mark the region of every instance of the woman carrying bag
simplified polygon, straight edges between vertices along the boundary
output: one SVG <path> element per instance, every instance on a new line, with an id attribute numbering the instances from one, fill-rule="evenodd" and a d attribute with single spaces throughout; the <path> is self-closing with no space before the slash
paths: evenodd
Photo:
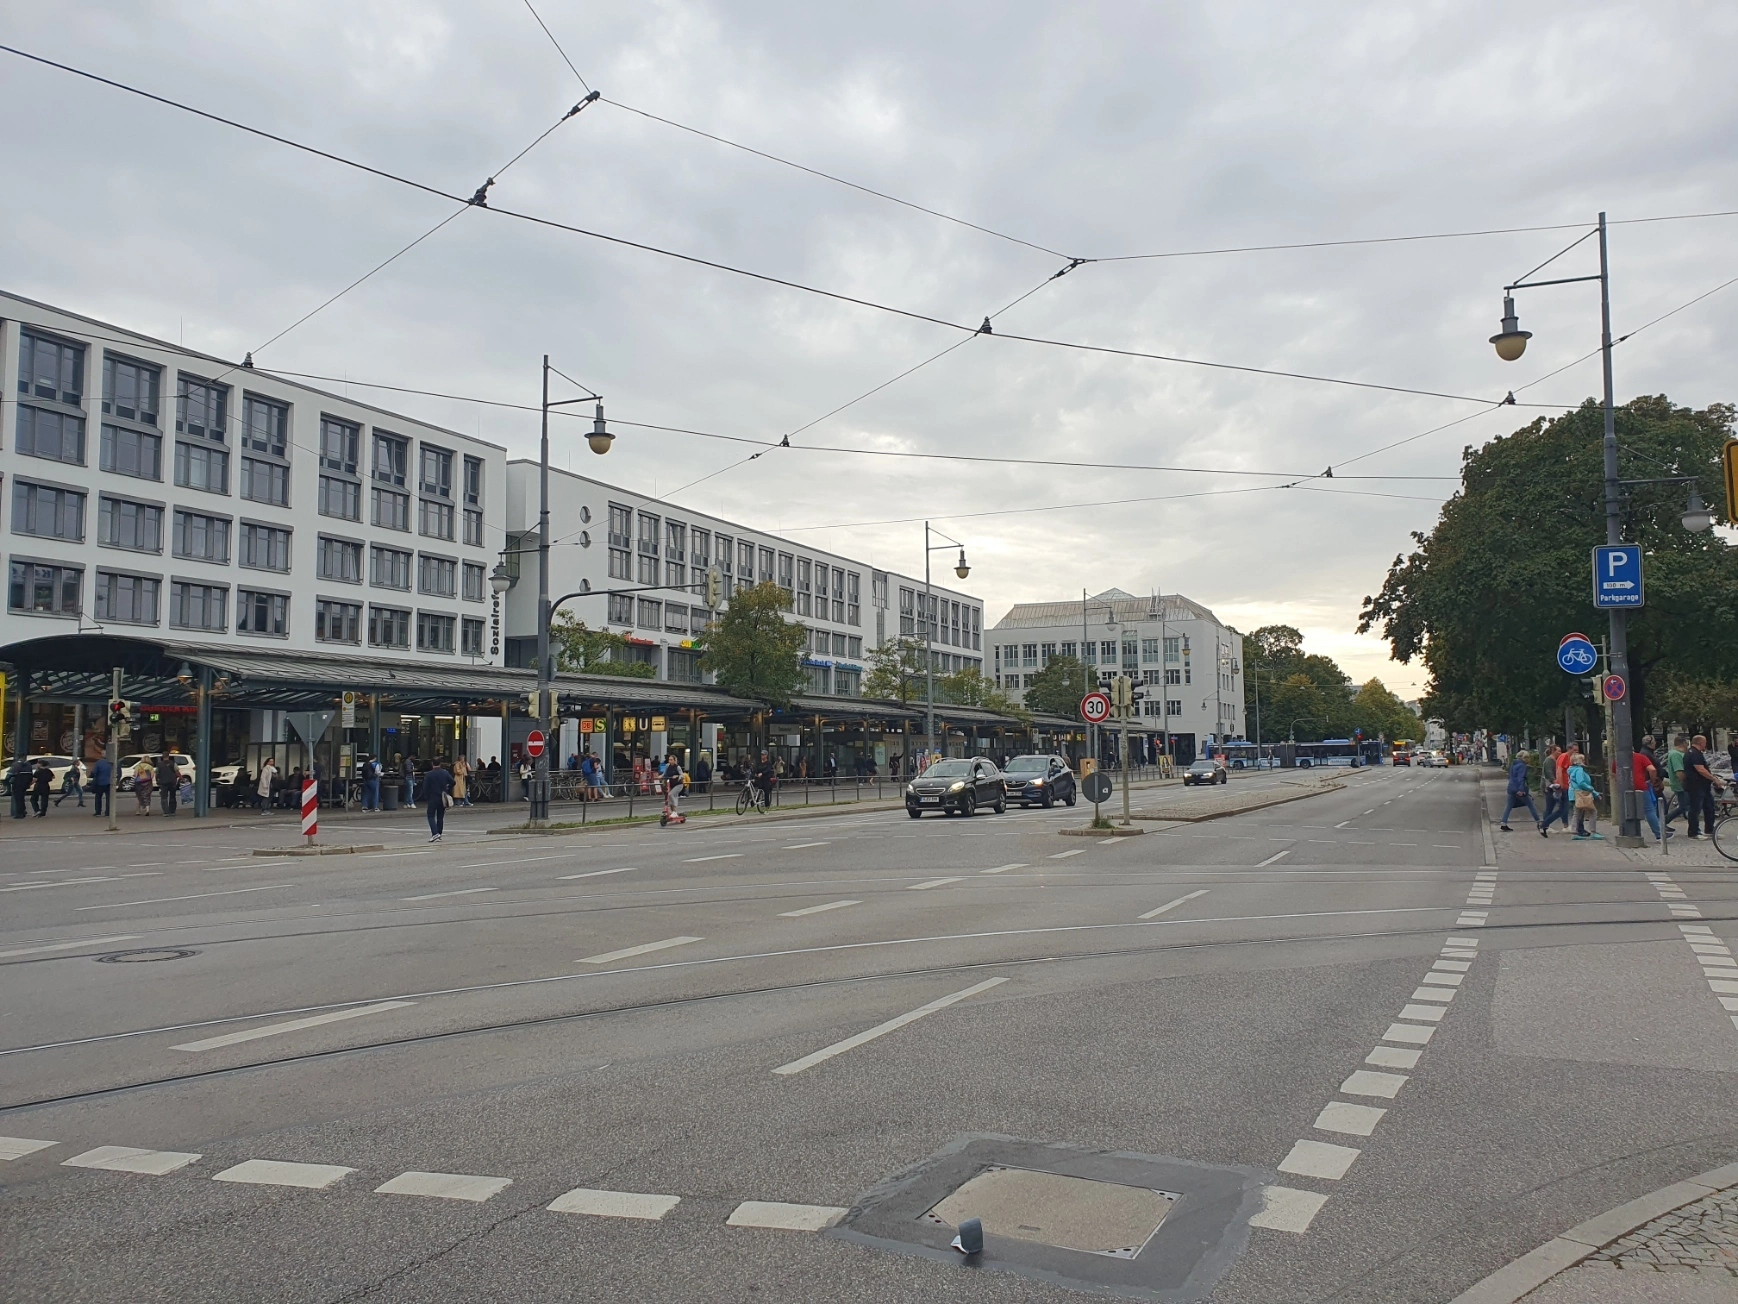
<path id="1" fill-rule="evenodd" d="M 1577 751 L 1572 755 L 1568 771 L 1569 791 L 1575 812 L 1575 840 L 1603 840 L 1603 836 L 1597 832 L 1597 803 L 1598 794 L 1585 767 L 1585 756 Z"/>

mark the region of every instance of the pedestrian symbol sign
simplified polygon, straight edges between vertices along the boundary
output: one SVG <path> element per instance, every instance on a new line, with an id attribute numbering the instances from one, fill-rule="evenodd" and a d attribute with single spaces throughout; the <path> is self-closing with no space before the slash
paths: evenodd
<path id="1" fill-rule="evenodd" d="M 1596 608 L 1607 609 L 1641 608 L 1644 604 L 1641 545 L 1637 544 L 1601 545 L 1593 550 L 1594 582 L 1594 604 Z"/>

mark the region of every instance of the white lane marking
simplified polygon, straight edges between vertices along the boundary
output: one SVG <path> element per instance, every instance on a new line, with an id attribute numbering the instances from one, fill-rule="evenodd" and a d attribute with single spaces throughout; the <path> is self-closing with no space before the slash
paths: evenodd
<path id="1" fill-rule="evenodd" d="M 431 854 L 424 848 L 423 850 L 408 850 L 373 853 L 364 854 L 363 858 L 387 858 Z"/>
<path id="2" fill-rule="evenodd" d="M 1679 925 L 1679 931 L 1686 935 L 1712 935 L 1712 931 L 1711 927 L 1700 925 Z"/>
<path id="3" fill-rule="evenodd" d="M 848 1209 L 839 1207 L 780 1203 L 776 1202 L 744 1201 L 735 1208 L 727 1219 L 726 1225 L 781 1230 L 817 1232 L 831 1227 L 847 1213 Z"/>
<path id="4" fill-rule="evenodd" d="M 861 904 L 860 900 L 845 899 L 795 910 L 780 913 L 779 917 L 796 918 Z"/>
<path id="5" fill-rule="evenodd" d="M 1264 867 L 1273 864 L 1291 854 L 1292 849 L 1288 848 L 1279 852 L 1261 862 L 1255 867 Z"/>
<path id="6" fill-rule="evenodd" d="M 405 901 L 423 901 L 496 891 L 496 887 L 479 887 L 477 888 L 446 891 L 401 898 Z"/>
<path id="7" fill-rule="evenodd" d="M 1137 917 L 1142 920 L 1152 919 L 1190 900 L 1206 894 L 1209 889 L 1201 889 L 1177 898 Z"/>
<path id="8" fill-rule="evenodd" d="M 1366 1058 L 1364 1062 L 1386 1068 L 1395 1068 L 1410 1069 L 1415 1068 L 1422 1054 L 1421 1050 L 1382 1046 L 1378 1045 Z"/>
<path id="9" fill-rule="evenodd" d="M 1458 946 L 1477 947 L 1479 944 L 1479 939 L 1470 937 L 1456 937 L 1452 936 L 1447 939 L 1447 945 Z"/>
<path id="10" fill-rule="evenodd" d="M 139 935 L 113 935 L 102 937 L 90 938 L 56 943 L 35 945 L 0 951 L 0 958 L 7 958 L 72 949 L 89 946 L 104 946 L 128 940 L 137 940 Z"/>
<path id="11" fill-rule="evenodd" d="M 745 853 L 725 853 L 686 859 L 684 863 L 698 863 L 733 858 L 743 858 Z"/>
<path id="12" fill-rule="evenodd" d="M 1406 1044 L 1421 1045 L 1428 1043 L 1435 1030 L 1434 1027 L 1396 1023 L 1392 1023 L 1382 1036 L 1383 1040 Z"/>
<path id="13" fill-rule="evenodd" d="M 1263 1205 L 1261 1210 L 1250 1219 L 1249 1225 L 1298 1234 L 1306 1233 L 1314 1217 L 1329 1198 L 1325 1194 L 1274 1185 L 1262 1189 Z"/>
<path id="14" fill-rule="evenodd" d="M 398 1000 L 377 1003 L 356 1008 L 334 1011 L 262 1027 L 240 1031 L 170 1047 L 174 1050 L 189 1052 L 201 1052 L 271 1036 L 282 1034 L 409 1006 L 415 1002 Z"/>
<path id="15" fill-rule="evenodd" d="M 14 1137 L 0 1136 L 0 1160 L 10 1161 L 58 1144 L 58 1142 Z"/>
<path id="16" fill-rule="evenodd" d="M 585 1188 L 577 1188 L 558 1197 L 545 1208 L 550 1211 L 595 1216 L 660 1221 L 681 1202 L 679 1196 L 623 1192 Z"/>
<path id="17" fill-rule="evenodd" d="M 1448 849 L 1459 850 L 1458 844 L 1429 844 L 1434 849 Z"/>
<path id="18" fill-rule="evenodd" d="M 478 1203 L 488 1200 L 513 1183 L 511 1179 L 479 1176 L 411 1171 L 400 1174 L 374 1189 L 376 1193 L 382 1193 L 457 1200 Z"/>
<path id="19" fill-rule="evenodd" d="M 166 903 L 272 890 L 286 890 L 296 885 L 290 884 L 281 884 L 220 891 L 165 898 L 151 899 L 78 907 L 80 911 L 121 908 L 150 904 Z"/>
<path id="20" fill-rule="evenodd" d="M 1422 986 L 1417 988 L 1409 999 L 1415 1001 L 1440 1001 L 1445 1003 L 1451 1001 L 1456 993 L 1456 989 L 1452 987 L 1436 986 Z"/>
<path id="21" fill-rule="evenodd" d="M 1383 1108 L 1333 1101 L 1323 1108 L 1313 1125 L 1317 1129 L 1350 1135 L 1371 1136 L 1376 1125 L 1388 1110 Z"/>
<path id="22" fill-rule="evenodd" d="M 979 871 L 979 873 L 985 875 L 991 875 L 998 874 L 1012 870 L 1027 867 L 1026 863 L 1017 862 Z"/>
<path id="23" fill-rule="evenodd" d="M 1447 974 L 1433 971 L 1425 974 L 1421 979 L 1422 983 L 1439 985 L 1447 987 L 1457 987 L 1464 982 L 1464 975 L 1458 974 Z"/>
<path id="24" fill-rule="evenodd" d="M 239 1183 L 288 1186 L 309 1189 L 326 1189 L 356 1170 L 349 1167 L 256 1159 L 250 1159 L 214 1175 L 212 1180 Z"/>
<path id="25" fill-rule="evenodd" d="M 599 965 L 671 948 L 689 944 L 703 940 L 702 938 L 693 936 L 678 936 L 583 958 L 580 963 Z"/>
<path id="26" fill-rule="evenodd" d="M 102 1146 L 82 1153 L 62 1162 L 62 1166 L 68 1166 L 152 1175 L 162 1175 L 176 1171 L 203 1158 L 201 1154 L 142 1149 L 120 1146 Z"/>
<path id="27" fill-rule="evenodd" d="M 1076 856 L 1085 853 L 1086 848 L 1081 848 L 1053 854 L 1048 858 L 1061 859 Z"/>
<path id="28" fill-rule="evenodd" d="M 1406 1075 L 1371 1071 L 1361 1069 L 1353 1072 L 1340 1086 L 1341 1093 L 1381 1098 L 1393 1099 L 1404 1084 L 1409 1080 Z"/>
<path id="29" fill-rule="evenodd" d="M 960 1001 L 1009 981 L 1004 977 L 995 977 L 928 1003 L 860 1033 L 771 1070 L 781 1076 L 793 1075 L 894 1031 L 910 1023 L 946 1008 Z"/>
<path id="30" fill-rule="evenodd" d="M 27 883 L 12 886 L 0 887 L 0 891 L 5 893 L 111 881 L 117 881 L 116 876 L 97 876 L 62 880 Z"/>
<path id="31" fill-rule="evenodd" d="M 1438 959 L 1432 963 L 1432 971 L 1446 971 L 1456 973 L 1464 973 L 1470 969 L 1471 961 Z"/>
<path id="32" fill-rule="evenodd" d="M 962 880 L 962 876 L 952 876 L 937 878 L 921 883 L 911 885 L 905 890 L 926 890 Z"/>
<path id="33" fill-rule="evenodd" d="M 830 841 L 815 841 L 799 844 L 795 844 L 784 847 L 785 850 L 791 850 L 806 849 L 826 846 L 831 845 Z"/>
<path id="34" fill-rule="evenodd" d="M 1336 829 L 1344 829 L 1349 825 L 1351 821 L 1347 820 L 1333 826 Z"/>
<path id="35" fill-rule="evenodd" d="M 636 867 L 622 867 L 584 872 L 559 877 L 558 881 L 569 881 L 599 876 L 611 875 L 626 872 L 636 872 Z"/>
<path id="36" fill-rule="evenodd" d="M 554 859 L 566 858 L 562 855 L 546 855 L 537 857 L 521 858 L 499 861 L 474 863 L 464 867 L 468 869 L 473 869 L 532 863 Z"/>
<path id="37" fill-rule="evenodd" d="M 1277 1171 L 1330 1180 L 1342 1179 L 1346 1172 L 1362 1152 L 1356 1148 L 1305 1139 L 1296 1141 L 1291 1150 L 1277 1166 Z"/>

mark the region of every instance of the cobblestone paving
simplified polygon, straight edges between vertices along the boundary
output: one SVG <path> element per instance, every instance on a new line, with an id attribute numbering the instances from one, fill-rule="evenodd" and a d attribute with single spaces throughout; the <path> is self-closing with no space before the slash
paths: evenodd
<path id="1" fill-rule="evenodd" d="M 1603 1248 L 1585 1261 L 1589 1264 L 1603 1264 L 1620 1269 L 1663 1272 L 1696 1271 L 1731 1276 L 1738 1284 L 1738 1187 L 1732 1187 L 1664 1215 Z"/>

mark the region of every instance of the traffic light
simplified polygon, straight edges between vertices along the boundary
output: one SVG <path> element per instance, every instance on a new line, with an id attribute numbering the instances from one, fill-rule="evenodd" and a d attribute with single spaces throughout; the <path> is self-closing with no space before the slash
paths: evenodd
<path id="1" fill-rule="evenodd" d="M 109 701 L 108 710 L 110 727 L 118 733 L 125 733 L 129 731 L 133 704 L 125 699 Z"/>
<path id="2" fill-rule="evenodd" d="M 705 580 L 705 606 L 711 610 L 716 610 L 720 605 L 722 593 L 722 578 L 720 568 L 715 565 L 708 569 Z"/>
<path id="3" fill-rule="evenodd" d="M 1120 711 L 1126 711 L 1131 705 L 1133 700 L 1132 691 L 1132 683 L 1129 677 L 1125 675 L 1117 675 L 1112 681 L 1112 690 L 1111 695 L 1112 705 Z"/>
<path id="4" fill-rule="evenodd" d="M 544 718 L 543 703 L 543 690 L 535 689 L 527 691 L 528 703 L 528 712 L 531 717 L 539 720 Z"/>

